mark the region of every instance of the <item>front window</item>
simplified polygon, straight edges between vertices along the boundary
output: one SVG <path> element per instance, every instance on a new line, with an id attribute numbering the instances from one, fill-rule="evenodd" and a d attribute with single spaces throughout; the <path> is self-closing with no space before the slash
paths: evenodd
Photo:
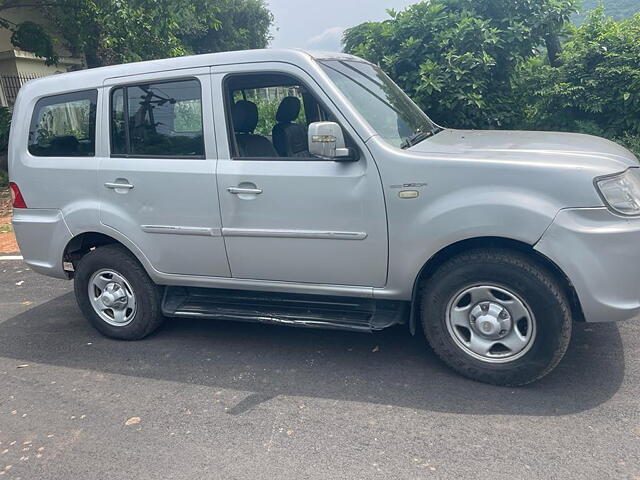
<path id="1" fill-rule="evenodd" d="M 224 82 L 225 94 L 227 101 L 227 119 L 231 152 L 234 159 L 287 159 L 299 161 L 310 160 L 320 160 L 310 152 L 308 142 L 308 128 L 311 123 L 319 121 L 333 120 L 330 114 L 326 111 L 313 93 L 299 80 L 287 74 L 275 72 L 231 74 Z"/>
<path id="2" fill-rule="evenodd" d="M 324 71 L 360 114 L 383 139 L 395 147 L 407 148 L 441 131 L 381 69 L 371 64 L 359 61 L 348 61 L 330 60 L 319 62 Z"/>

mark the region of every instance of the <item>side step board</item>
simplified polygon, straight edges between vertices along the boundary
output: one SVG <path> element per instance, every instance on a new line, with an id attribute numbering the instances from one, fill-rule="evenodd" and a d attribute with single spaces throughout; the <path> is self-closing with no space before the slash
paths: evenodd
<path id="1" fill-rule="evenodd" d="M 178 287 L 166 287 L 162 305 L 163 315 L 170 317 L 185 317 L 254 322 L 316 328 L 341 329 L 370 332 L 383 329 L 390 326 L 407 322 L 410 302 L 384 301 L 362 298 L 297 294 L 289 294 L 221 289 Z"/>

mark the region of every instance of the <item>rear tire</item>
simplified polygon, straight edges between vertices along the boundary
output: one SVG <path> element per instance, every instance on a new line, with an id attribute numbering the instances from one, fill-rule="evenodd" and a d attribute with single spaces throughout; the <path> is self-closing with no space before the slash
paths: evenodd
<path id="1" fill-rule="evenodd" d="M 551 273 L 521 253 L 498 249 L 477 249 L 459 255 L 442 264 L 429 280 L 423 283 L 420 294 L 422 326 L 427 340 L 437 355 L 449 366 L 464 376 L 480 382 L 508 386 L 521 386 L 538 380 L 555 368 L 565 354 L 570 340 L 572 320 L 570 307 L 565 294 Z"/>
<path id="2" fill-rule="evenodd" d="M 74 288 L 77 302 L 83 314 L 95 328 L 107 337 L 123 340 L 139 340 L 149 335 L 161 325 L 163 318 L 160 308 L 162 289 L 151 280 L 142 266 L 126 249 L 119 245 L 105 245 L 86 254 L 75 269 Z"/>

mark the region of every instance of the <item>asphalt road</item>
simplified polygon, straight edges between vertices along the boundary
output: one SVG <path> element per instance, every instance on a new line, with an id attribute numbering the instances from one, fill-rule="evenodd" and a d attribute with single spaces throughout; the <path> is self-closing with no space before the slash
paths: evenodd
<path id="1" fill-rule="evenodd" d="M 75 305 L 71 283 L 37 276 L 18 261 L 0 261 L 0 479 L 111 479 L 411 479 L 415 478 L 532 479 L 640 479 L 640 323 L 576 325 L 569 353 L 554 373 L 532 386 L 516 389 L 491 387 L 463 379 L 442 366 L 420 337 L 413 338 L 401 327 L 373 335 L 194 320 L 170 320 L 159 333 L 140 343 L 120 342 L 103 338 L 85 322 Z"/>

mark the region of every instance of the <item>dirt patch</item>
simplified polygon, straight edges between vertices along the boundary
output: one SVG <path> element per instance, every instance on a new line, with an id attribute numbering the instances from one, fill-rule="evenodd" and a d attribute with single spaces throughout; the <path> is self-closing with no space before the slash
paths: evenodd
<path id="1" fill-rule="evenodd" d="M 14 236 L 11 221 L 12 213 L 11 200 L 11 196 L 8 188 L 0 188 L 0 253 L 14 253 L 19 251 L 18 246 Z"/>
<path id="2" fill-rule="evenodd" d="M 10 254 L 8 253 L 14 254 L 19 252 L 18 244 L 17 243 L 15 237 L 12 232 L 7 233 L 0 233 L 0 253 L 5 254 Z"/>

